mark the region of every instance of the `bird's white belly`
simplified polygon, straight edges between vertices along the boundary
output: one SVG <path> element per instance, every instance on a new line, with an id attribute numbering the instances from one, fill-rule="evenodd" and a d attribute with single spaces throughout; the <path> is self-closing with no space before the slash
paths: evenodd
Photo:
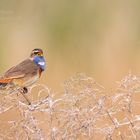
<path id="1" fill-rule="evenodd" d="M 27 81 L 22 84 L 26 87 L 27 87 L 35 83 L 39 78 L 39 76 L 37 75 L 32 78 L 28 78 L 30 79 L 26 80 Z"/>

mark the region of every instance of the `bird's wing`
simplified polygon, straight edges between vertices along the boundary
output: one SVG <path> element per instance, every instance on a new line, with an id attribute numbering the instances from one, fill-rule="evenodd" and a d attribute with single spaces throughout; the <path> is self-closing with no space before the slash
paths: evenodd
<path id="1" fill-rule="evenodd" d="M 29 59 L 27 59 L 25 60 L 19 64 L 13 67 L 4 73 L 2 77 L 0 77 L 0 83 L 2 79 L 3 80 L 8 80 L 12 79 L 21 78 L 28 74 L 32 73 L 36 71 L 38 67 L 34 62 L 33 64 L 33 61 Z"/>

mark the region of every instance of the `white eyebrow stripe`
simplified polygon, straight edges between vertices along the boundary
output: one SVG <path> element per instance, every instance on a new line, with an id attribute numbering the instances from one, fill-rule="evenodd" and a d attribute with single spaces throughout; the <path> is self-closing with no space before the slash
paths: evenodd
<path id="1" fill-rule="evenodd" d="M 45 66 L 45 62 L 38 62 L 39 65 Z"/>

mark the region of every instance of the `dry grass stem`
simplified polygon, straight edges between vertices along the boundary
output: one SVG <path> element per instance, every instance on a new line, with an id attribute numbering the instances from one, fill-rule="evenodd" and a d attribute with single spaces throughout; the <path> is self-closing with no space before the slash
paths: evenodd
<path id="1" fill-rule="evenodd" d="M 30 94 L 26 95 L 32 100 L 30 105 L 26 104 L 31 102 L 23 94 L 27 101 L 23 100 L 23 97 L 19 95 L 17 96 L 19 89 L 11 89 L 11 88 L 1 91 L 0 100 L 0 139 L 6 139 L 13 140 L 18 139 L 23 140 L 27 139 L 36 140 L 72 140 L 83 139 L 118 140 L 138 140 L 140 136 L 140 113 L 139 109 L 140 103 L 139 98 L 140 100 L 140 78 L 134 75 L 130 74 L 125 77 L 119 82 L 117 82 L 117 87 L 110 94 L 103 87 L 90 77 L 89 77 L 84 74 L 77 74 L 64 82 L 64 91 L 61 93 L 55 93 L 51 90 L 45 85 L 37 85 L 33 86 L 30 90 Z"/>

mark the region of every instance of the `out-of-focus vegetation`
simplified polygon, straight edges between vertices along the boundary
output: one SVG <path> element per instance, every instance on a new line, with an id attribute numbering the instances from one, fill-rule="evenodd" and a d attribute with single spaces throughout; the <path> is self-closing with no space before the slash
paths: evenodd
<path id="1" fill-rule="evenodd" d="M 11 93 L 10 95 L 7 91 L 1 92 L 0 97 L 0 139 L 5 140 L 13 140 L 18 139 L 23 140 L 27 139 L 34 140 L 78 140 L 76 139 L 85 140 L 95 139 L 104 140 L 132 140 L 139 139 L 140 135 L 140 114 L 139 107 L 140 101 L 138 100 L 140 96 L 139 94 L 140 90 L 140 79 L 136 76 L 130 74 L 126 76 L 118 83 L 116 88 L 110 92 L 110 96 L 103 86 L 99 84 L 93 79 L 89 77 L 84 74 L 78 74 L 74 76 L 69 78 L 64 84 L 64 89 L 62 94 L 58 93 L 53 93 L 47 86 L 43 85 L 36 85 L 33 87 L 29 96 L 32 101 L 32 105 L 27 105 L 27 103 L 22 96 L 16 96 L 17 91 Z M 37 93 L 35 94 L 35 90 Z"/>
<path id="2" fill-rule="evenodd" d="M 37 48 L 43 48 L 47 63 L 47 69 L 39 82 L 45 85 L 36 86 L 31 93 L 27 95 L 31 99 L 32 105 L 28 106 L 21 96 L 14 93 L 10 94 L 6 90 L 4 95 L 0 90 L 0 138 L 3 139 L 52 139 L 94 139 L 105 139 L 109 140 L 114 139 L 138 139 L 140 131 L 139 122 L 140 118 L 139 113 L 139 97 L 140 81 L 138 77 L 130 74 L 117 84 L 117 87 L 108 92 L 106 89 L 114 86 L 115 81 L 120 79 L 130 71 L 135 74 L 140 75 L 140 22 L 140 2 L 137 0 L 120 0 L 116 1 L 102 0 L 29 0 L 0 0 L 0 73 L 2 73 L 7 69 L 25 59 L 29 56 L 32 49 Z M 76 75 L 65 82 L 63 90 L 60 85 L 69 77 L 78 72 L 84 72 L 91 76 L 81 75 Z M 94 77 L 100 84 L 99 84 L 90 77 Z M 54 91 L 50 90 L 51 87 Z"/>
<path id="3" fill-rule="evenodd" d="M 23 0 L 22 1 L 16 0 L 0 0 L 0 69 L 0 73 L 21 61 L 27 57 L 33 48 L 40 47 L 44 49 L 45 54 L 47 61 L 47 71 L 42 78 L 42 82 L 47 83 L 51 88 L 59 89 L 61 83 L 73 73 L 80 72 L 84 72 L 96 78 L 101 83 L 107 87 L 112 87 L 113 81 L 118 80 L 131 69 L 135 73 L 139 74 L 140 68 L 139 57 L 140 49 L 140 15 L 139 17 L 140 9 L 140 2 L 137 0 L 132 1 L 128 0 L 113 1 L 95 0 L 70 0 L 72 1 L 64 0 L 29 0 L 31 1 Z"/>

